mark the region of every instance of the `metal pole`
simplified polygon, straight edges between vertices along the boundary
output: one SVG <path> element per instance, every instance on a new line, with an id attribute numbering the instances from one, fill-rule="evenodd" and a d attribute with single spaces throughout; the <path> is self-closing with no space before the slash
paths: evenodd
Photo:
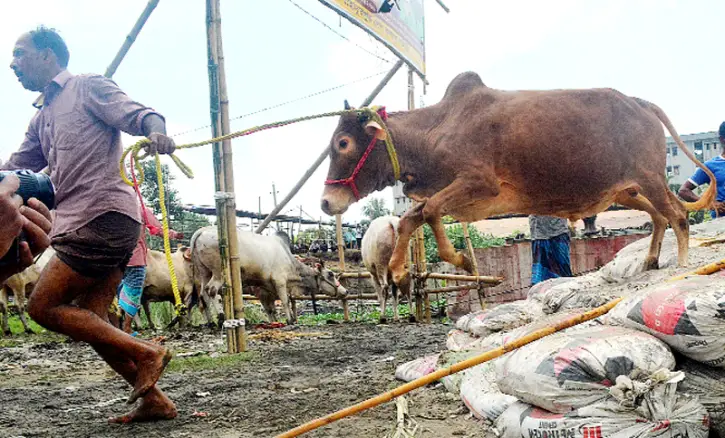
<path id="1" fill-rule="evenodd" d="M 131 31 L 127 36 L 119 51 L 107 69 L 104 75 L 105 77 L 110 78 L 114 75 L 118 67 L 134 42 L 151 14 L 158 4 L 160 0 L 149 0 L 148 4 L 138 19 Z"/>
<path id="2" fill-rule="evenodd" d="M 255 230 L 255 233 L 261 233 L 277 215 L 297 193 L 321 164 L 329 156 L 329 147 L 325 146 L 322 152 L 288 194 L 274 209 Z M 361 106 L 368 106 L 372 101 L 381 91 L 403 64 L 403 60 L 399 60 L 392 68 L 373 91 L 365 100 Z"/>
<path id="3" fill-rule="evenodd" d="M 219 116 L 219 84 L 217 72 L 218 70 L 215 29 L 213 21 L 215 16 L 213 5 L 213 0 L 206 0 L 206 23 L 207 37 L 208 69 L 210 93 L 210 106 L 212 137 L 220 137 L 221 127 Z M 227 231 L 225 209 L 225 199 L 215 196 L 218 238 L 222 275 L 222 284 L 221 291 L 224 302 L 224 313 L 228 319 L 233 311 L 231 294 L 229 292 L 230 279 L 228 249 L 227 244 Z M 222 194 L 225 190 L 225 184 L 222 163 L 222 148 L 220 143 L 213 143 L 213 165 L 215 177 L 215 191 Z M 232 327 L 226 329 L 227 352 L 231 354 L 236 352 L 235 332 Z"/>
<path id="4" fill-rule="evenodd" d="M 247 350 L 245 328 L 243 324 L 244 318 L 244 310 L 242 294 L 241 270 L 238 246 L 236 217 L 234 173 L 233 168 L 233 158 L 231 140 L 223 140 L 222 145 L 223 153 L 222 158 L 226 193 L 225 214 L 227 218 L 227 232 L 229 240 L 229 255 L 232 292 L 233 298 L 232 303 L 236 322 L 235 327 L 236 352 L 242 352 Z M 217 39 L 217 59 L 218 65 L 217 74 L 219 82 L 220 118 L 222 131 L 222 135 L 230 133 L 229 103 L 226 84 L 221 25 L 220 0 L 214 0 L 214 7 L 215 16 L 214 25 L 216 29 L 215 35 Z"/>

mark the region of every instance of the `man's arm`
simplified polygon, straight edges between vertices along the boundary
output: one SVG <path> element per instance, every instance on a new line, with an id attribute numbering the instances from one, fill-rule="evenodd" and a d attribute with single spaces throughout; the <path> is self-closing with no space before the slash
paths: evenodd
<path id="1" fill-rule="evenodd" d="M 175 146 L 173 140 L 166 136 L 166 128 L 164 118 L 154 110 L 133 100 L 120 89 L 115 82 L 102 76 L 95 75 L 86 78 L 85 106 L 88 110 L 108 125 L 135 136 L 147 136 L 151 141 L 151 145 L 146 149 L 151 153 L 159 152 L 165 154 L 173 153 Z"/>
<path id="2" fill-rule="evenodd" d="M 678 195 L 684 200 L 690 202 L 697 202 L 700 198 L 692 191 L 696 188 L 701 185 L 710 183 L 710 178 L 702 169 L 698 168 L 695 172 L 692 177 L 685 182 L 678 192 Z M 707 166 L 707 163 L 704 164 Z"/>
<path id="3" fill-rule="evenodd" d="M 38 119 L 38 112 L 33 117 L 26 132 L 25 137 L 19 149 L 10 156 L 9 160 L 0 166 L 0 170 L 28 169 L 37 172 L 44 168 L 48 164 L 43 154 L 37 130 Z"/>
<path id="4" fill-rule="evenodd" d="M 685 184 L 681 186 L 678 193 L 681 198 L 686 201 L 691 202 L 698 202 L 699 198 L 693 191 L 697 186 L 688 180 Z"/>

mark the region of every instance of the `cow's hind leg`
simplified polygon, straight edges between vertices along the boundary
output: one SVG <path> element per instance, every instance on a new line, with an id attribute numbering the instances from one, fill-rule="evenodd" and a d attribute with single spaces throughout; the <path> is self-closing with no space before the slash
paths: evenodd
<path id="1" fill-rule="evenodd" d="M 615 202 L 631 208 L 649 213 L 651 217 L 653 225 L 653 230 L 648 254 L 644 262 L 646 270 L 654 269 L 658 269 L 659 265 L 658 262 L 664 235 L 667 223 L 667 218 L 656 209 L 649 200 L 640 194 L 627 191 L 619 193 L 615 199 Z"/>
<path id="2" fill-rule="evenodd" d="M 689 240 L 689 223 L 687 217 L 687 212 L 682 204 L 669 189 L 663 175 L 657 174 L 647 174 L 648 179 L 642 184 L 642 194 L 649 200 L 656 210 L 665 217 L 670 224 L 674 232 L 677 239 L 678 249 L 678 265 L 682 267 L 686 267 L 688 262 Z"/>
<path id="3" fill-rule="evenodd" d="M 378 271 L 379 267 L 377 266 L 374 266 L 370 269 L 371 273 L 372 283 L 377 295 L 380 308 L 380 313 L 379 322 L 383 324 L 387 322 L 386 314 L 387 296 L 387 282 L 382 280 Z"/>
<path id="4" fill-rule="evenodd" d="M 668 217 L 669 220 L 677 239 L 678 247 L 678 266 L 688 266 L 689 250 L 689 222 L 688 213 L 685 207 L 673 193 L 667 189 L 667 193 L 672 209 L 671 213 L 673 217 Z"/>

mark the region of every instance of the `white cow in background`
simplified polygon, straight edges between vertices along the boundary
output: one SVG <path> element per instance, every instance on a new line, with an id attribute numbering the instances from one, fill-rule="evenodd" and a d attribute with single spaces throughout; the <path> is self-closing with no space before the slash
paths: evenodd
<path id="1" fill-rule="evenodd" d="M 392 279 L 392 275 L 388 266 L 395 246 L 398 233 L 399 218 L 395 216 L 382 216 L 373 220 L 362 239 L 361 250 L 363 262 L 366 268 L 371 274 L 371 279 L 379 300 L 381 313 L 380 322 L 384 323 L 386 320 L 385 313 L 388 291 L 392 293 L 393 303 L 393 321 L 399 321 L 398 305 L 399 301 L 398 292 L 407 297 L 410 307 L 411 320 L 413 316 L 413 304 L 410 298 L 410 288 L 399 291 Z"/>

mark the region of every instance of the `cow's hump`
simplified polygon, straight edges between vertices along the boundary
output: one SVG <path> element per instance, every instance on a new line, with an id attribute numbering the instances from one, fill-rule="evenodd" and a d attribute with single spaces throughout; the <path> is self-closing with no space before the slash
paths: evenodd
<path id="1" fill-rule="evenodd" d="M 452 80 L 447 89 L 443 99 L 457 98 L 468 93 L 472 90 L 481 87 L 486 87 L 478 73 L 468 71 L 470 72 L 465 72 L 458 75 Z"/>

